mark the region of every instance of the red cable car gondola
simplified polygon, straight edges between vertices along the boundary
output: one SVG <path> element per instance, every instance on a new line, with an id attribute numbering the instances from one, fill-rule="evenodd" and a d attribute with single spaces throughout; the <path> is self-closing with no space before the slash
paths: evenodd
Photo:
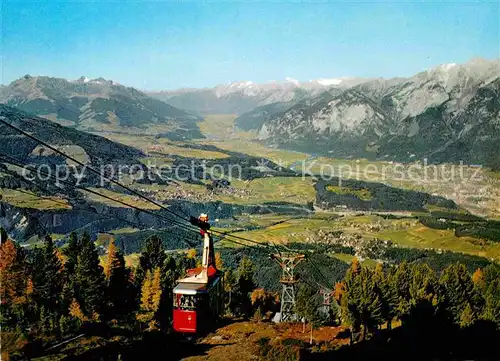
<path id="1" fill-rule="evenodd" d="M 190 222 L 200 227 L 202 236 L 204 237 L 203 258 L 201 267 L 188 270 L 186 277 L 177 281 L 178 283 L 173 292 L 173 328 L 176 332 L 188 334 L 202 334 L 211 330 L 214 326 L 223 309 L 224 294 L 222 271 L 217 270 L 215 263 L 215 257 L 212 239 L 209 232 L 208 215 L 202 214 L 198 219 L 192 218 Z"/>

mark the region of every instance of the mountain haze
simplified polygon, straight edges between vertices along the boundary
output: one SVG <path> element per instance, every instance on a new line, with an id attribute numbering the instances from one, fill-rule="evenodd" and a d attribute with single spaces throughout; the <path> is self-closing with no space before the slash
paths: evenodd
<path id="1" fill-rule="evenodd" d="M 178 108 L 187 109 L 203 114 L 242 114 L 257 107 L 278 102 L 293 102 L 317 95 L 331 88 L 346 88 L 368 80 L 360 78 L 350 78 L 320 79 L 307 82 L 300 82 L 292 78 L 288 78 L 284 81 L 272 81 L 268 83 L 261 84 L 250 81 L 240 81 L 203 89 L 184 89 L 171 91 L 153 92 L 147 93 Z"/>

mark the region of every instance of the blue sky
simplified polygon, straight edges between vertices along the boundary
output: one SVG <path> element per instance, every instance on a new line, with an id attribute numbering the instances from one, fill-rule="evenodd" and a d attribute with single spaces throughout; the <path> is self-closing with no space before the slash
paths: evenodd
<path id="1" fill-rule="evenodd" d="M 378 77 L 407 76 L 441 63 L 465 62 L 474 57 L 500 58 L 500 3 L 496 1 L 474 2 L 328 2 L 239 2 L 123 1 L 119 2 L 79 1 L 2 1 L 2 83 L 6 84 L 26 74 L 54 76 L 75 79 L 82 75 L 95 78 L 100 76 L 142 89 L 158 90 L 185 87 L 203 87 L 240 80 L 262 82 L 290 77 L 301 80 L 347 76 Z"/>

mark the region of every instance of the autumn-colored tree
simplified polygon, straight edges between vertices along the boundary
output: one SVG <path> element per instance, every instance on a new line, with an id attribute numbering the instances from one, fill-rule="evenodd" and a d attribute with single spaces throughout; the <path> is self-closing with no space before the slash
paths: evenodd
<path id="1" fill-rule="evenodd" d="M 76 319 L 81 323 L 82 323 L 88 320 L 88 319 L 84 314 L 81 309 L 80 305 L 76 299 L 73 299 L 69 307 L 69 315 Z"/>
<path id="2" fill-rule="evenodd" d="M 17 298 L 22 296 L 25 282 L 25 272 L 24 255 L 21 255 L 22 249 L 18 247 L 9 239 L 4 239 L 3 243 L 0 246 L 0 284 L 1 304 L 11 304 L 17 302 Z"/>
<path id="3" fill-rule="evenodd" d="M 140 311 L 136 317 L 139 322 L 147 324 L 149 330 L 154 330 L 158 328 L 157 313 L 159 309 L 162 293 L 161 284 L 160 269 L 156 268 L 152 271 L 147 271 L 141 290 L 141 302 Z"/>
<path id="4" fill-rule="evenodd" d="M 255 312 L 258 312 L 263 318 L 268 312 L 272 312 L 275 308 L 277 300 L 277 295 L 273 293 L 267 292 L 263 288 L 259 288 L 254 290 L 251 294 L 251 302 Z"/>
<path id="5" fill-rule="evenodd" d="M 215 255 L 215 259 L 216 267 L 218 270 L 222 270 L 224 269 L 224 265 L 221 254 L 220 252 L 216 252 Z"/>
<path id="6" fill-rule="evenodd" d="M 23 325 L 29 321 L 26 316 L 31 302 L 31 298 L 33 291 L 33 284 L 27 272 L 27 266 L 26 255 L 23 249 L 4 236 L 3 242 L 0 246 L 0 319 L 2 326 L 8 328 Z"/>
<path id="7" fill-rule="evenodd" d="M 484 275 L 483 271 L 479 268 L 473 273 L 472 278 L 472 282 L 479 287 L 484 287 L 484 281 L 485 283 Z"/>

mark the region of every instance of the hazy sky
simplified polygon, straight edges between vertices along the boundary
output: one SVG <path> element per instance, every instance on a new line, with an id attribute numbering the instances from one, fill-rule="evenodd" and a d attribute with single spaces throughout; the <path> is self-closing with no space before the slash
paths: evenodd
<path id="1" fill-rule="evenodd" d="M 262 82 L 290 77 L 301 80 L 347 76 L 378 77 L 407 76 L 441 63 L 465 62 L 474 57 L 500 58 L 500 1 L 468 2 L 353 2 L 251 2 L 111 1 L 28 1 L 18 2 L 2 0 L 2 83 L 6 84 L 26 74 L 54 76 L 75 79 L 83 75 L 94 78 L 99 76 L 143 89 L 172 89 L 182 87 L 203 87 L 239 80 Z"/>

